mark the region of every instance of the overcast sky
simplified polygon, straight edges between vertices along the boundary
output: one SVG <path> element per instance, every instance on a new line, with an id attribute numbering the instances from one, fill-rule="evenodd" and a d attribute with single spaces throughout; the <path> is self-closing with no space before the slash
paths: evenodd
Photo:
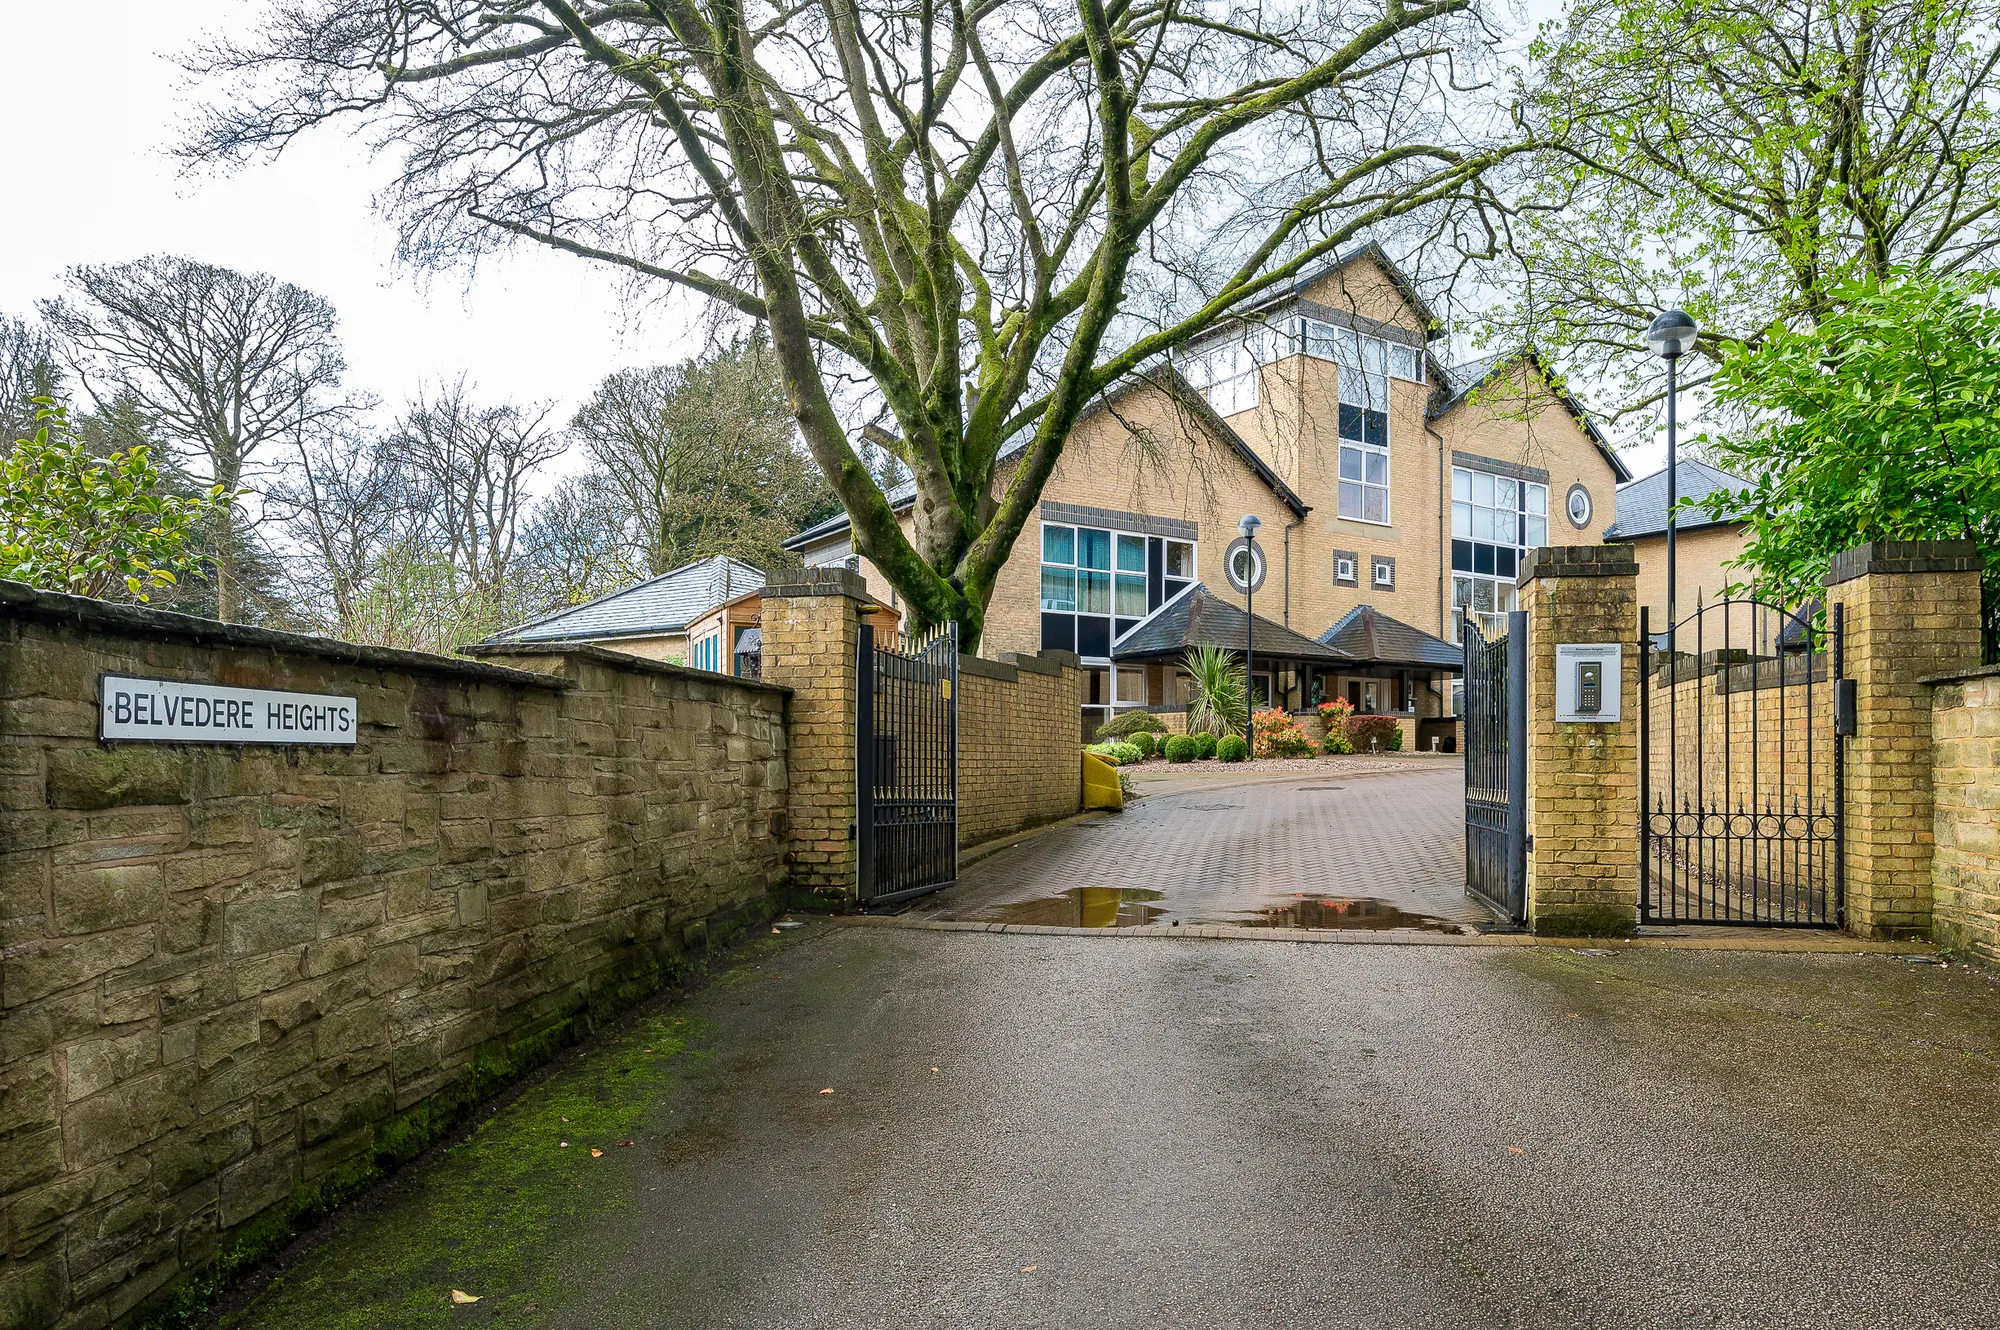
<path id="1" fill-rule="evenodd" d="M 527 247 L 469 273 L 420 274 L 393 260 L 393 232 L 371 209 L 372 194 L 388 175 L 355 140 L 321 132 L 270 165 L 249 166 L 228 177 L 184 177 L 166 153 L 185 102 L 173 57 L 202 33 L 240 27 L 255 15 L 262 0 L 100 0 L 90 7 L 89 72 L 59 53 L 76 49 L 76 15 L 67 5 L 0 0 L 0 126 L 4 126 L 11 202 L 0 218 L 0 314 L 29 315 L 36 301 L 57 294 L 61 272 L 73 263 L 122 261 L 152 252 L 183 254 L 222 266 L 269 272 L 329 298 L 340 315 L 350 385 L 396 404 L 424 384 L 469 372 L 486 397 L 558 401 L 566 412 L 611 368 L 679 359 L 701 344 L 675 310 L 629 311 L 617 277 L 580 259 Z"/>
<path id="2" fill-rule="evenodd" d="M 371 208 L 389 168 L 339 131 L 323 131 L 294 146 L 275 164 L 249 166 L 227 176 L 183 176 L 167 152 L 188 102 L 174 58 L 205 34 L 243 28 L 267 0 L 100 0 L 90 8 L 89 73 L 56 53 L 75 48 L 75 17 L 67 5 L 0 0 L 0 123 L 15 201 L 0 217 L 0 314 L 31 315 L 35 302 L 58 293 L 60 273 L 74 263 L 123 261 L 156 251 L 188 255 L 223 266 L 269 272 L 327 297 L 339 312 L 351 387 L 381 398 L 391 409 L 426 384 L 468 373 L 485 398 L 555 402 L 563 419 L 605 373 L 625 365 L 669 362 L 700 350 L 691 304 L 631 306 L 620 278 L 598 265 L 529 245 L 468 271 L 422 274 L 394 261 L 392 230 Z M 1664 448 L 1654 441 L 1625 454 L 1635 476 L 1659 466 Z M 1528 17 L 1549 7 L 1545 0 L 1530 0 Z"/>

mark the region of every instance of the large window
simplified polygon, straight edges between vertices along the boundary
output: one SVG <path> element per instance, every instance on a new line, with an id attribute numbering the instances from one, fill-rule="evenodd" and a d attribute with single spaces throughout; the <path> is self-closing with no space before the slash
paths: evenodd
<path id="1" fill-rule="evenodd" d="M 1293 316 L 1266 323 L 1243 324 L 1190 348 L 1178 361 L 1181 371 L 1196 388 L 1203 390 L 1214 410 L 1225 416 L 1254 408 L 1259 401 L 1259 368 L 1300 352 L 1335 363 L 1352 372 L 1342 374 L 1342 399 L 1379 411 L 1386 410 L 1388 379 L 1395 378 L 1420 383 L 1425 381 L 1422 353 L 1417 347 L 1364 334 L 1319 320 Z M 1357 375 L 1367 375 L 1368 385 L 1348 383 Z"/>
<path id="2" fill-rule="evenodd" d="M 1389 523 L 1388 345 L 1379 339 L 1359 336 L 1349 329 L 1332 329 L 1334 358 L 1339 368 L 1339 462 L 1338 515 L 1343 518 L 1381 524 Z"/>
<path id="3" fill-rule="evenodd" d="M 1453 468 L 1452 544 L 1453 634 L 1457 635 L 1458 610 L 1468 611 L 1489 636 L 1504 631 L 1504 614 L 1516 607 L 1515 584 L 1521 555 L 1528 549 L 1547 544 L 1547 489 L 1546 484 L 1464 468 Z"/>
<path id="4" fill-rule="evenodd" d="M 1136 626 L 1150 612 L 1185 589 L 1193 579 L 1195 562 L 1192 542 L 1091 527 L 1044 523 L 1042 529 L 1041 603 L 1042 648 L 1070 650 L 1090 660 L 1108 660 L 1114 638 Z"/>

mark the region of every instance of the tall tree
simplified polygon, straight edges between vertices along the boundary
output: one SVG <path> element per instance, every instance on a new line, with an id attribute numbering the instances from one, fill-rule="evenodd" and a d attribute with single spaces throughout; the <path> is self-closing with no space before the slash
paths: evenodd
<path id="1" fill-rule="evenodd" d="M 176 445 L 201 457 L 210 481 L 236 496 L 255 455 L 271 440 L 345 412 L 349 405 L 334 395 L 344 368 L 332 306 L 315 294 L 265 274 L 245 274 L 184 258 L 155 255 L 125 264 L 75 267 L 66 274 L 67 296 L 42 305 L 43 318 L 64 343 L 92 397 L 105 400 L 99 381 L 129 396 Z M 214 532 L 216 616 L 226 622 L 241 618 L 238 519 L 233 505 L 218 510 Z"/>
<path id="2" fill-rule="evenodd" d="M 696 558 L 723 552 L 767 568 L 784 560 L 783 539 L 839 507 L 808 455 L 798 446 L 796 427 L 776 362 L 763 338 L 750 338 L 699 359 L 677 365 L 621 370 L 604 379 L 573 419 L 571 430 L 601 475 L 645 567 L 656 575 Z"/>
<path id="3" fill-rule="evenodd" d="M 562 437 L 544 427 L 549 408 L 509 404 L 479 405 L 464 378 L 429 395 L 420 395 L 400 419 L 391 442 L 416 493 L 413 508 L 423 515 L 447 564 L 463 572 L 471 588 L 480 595 L 497 596 L 507 581 L 522 521 L 529 503 L 528 482 L 535 471 L 563 450 Z"/>
<path id="4" fill-rule="evenodd" d="M 1455 70 L 1478 63 L 1485 35 L 1470 0 L 1388 0 L 1380 9 L 1313 0 L 1182 5 L 1175 0 L 802 0 L 648 0 L 580 7 L 568 0 L 301 0 L 274 7 L 255 39 L 212 47 L 195 67 L 240 89 L 199 130 L 186 151 L 201 161 L 272 151 L 329 120 L 359 117 L 404 154 L 394 198 L 407 252 L 424 261 L 466 256 L 517 238 L 547 245 L 687 290 L 766 325 L 802 438 L 853 520 L 856 544 L 901 591 L 919 622 L 961 619 L 975 641 L 994 580 L 1029 518 L 1080 411 L 1109 385 L 1250 303 L 1277 293 L 1340 245 L 1395 224 L 1486 247 L 1482 173 L 1520 146 L 1459 118 L 1480 109 L 1455 91 Z M 854 443 L 868 421 L 882 421 L 918 491 L 908 538 Z M 1023 449 L 995 495 L 1003 448 Z"/>
<path id="5" fill-rule="evenodd" d="M 0 316 L 0 449 L 32 436 L 39 427 L 37 398 L 59 401 L 64 398 L 62 374 L 52 339 L 43 327 L 19 318 Z"/>
<path id="6" fill-rule="evenodd" d="M 1643 354 L 1643 329 L 1659 308 L 1682 304 L 1705 326 L 1692 368 L 1698 382 L 1725 345 L 1753 346 L 1777 328 L 1807 328 L 1836 309 L 1842 292 L 1864 277 L 1881 283 L 1898 270 L 1940 276 L 1992 267 L 2000 234 L 2000 3 L 1994 0 L 1573 0 L 1535 41 L 1523 115 L 1551 149 L 1535 158 L 1513 243 L 1526 275 L 1512 274 L 1499 325 L 1555 354 L 1610 408 L 1653 401 L 1659 364 Z"/>

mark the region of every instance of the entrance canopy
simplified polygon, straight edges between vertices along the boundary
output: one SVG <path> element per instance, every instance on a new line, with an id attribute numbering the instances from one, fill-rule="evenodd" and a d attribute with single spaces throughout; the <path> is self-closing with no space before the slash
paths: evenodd
<path id="1" fill-rule="evenodd" d="M 1388 667 L 1434 673 L 1457 674 L 1463 673 L 1463 649 L 1387 615 L 1367 604 L 1355 608 L 1320 636 L 1319 642 L 1359 665 Z"/>
<path id="2" fill-rule="evenodd" d="M 1242 652 L 1247 639 L 1259 664 L 1295 663 L 1329 669 L 1350 665 L 1353 659 L 1336 648 L 1317 642 L 1261 615 L 1248 615 L 1243 609 L 1211 593 L 1204 584 L 1197 583 L 1115 642 L 1111 654 L 1114 663 L 1179 662 L 1192 647 L 1213 646 Z"/>

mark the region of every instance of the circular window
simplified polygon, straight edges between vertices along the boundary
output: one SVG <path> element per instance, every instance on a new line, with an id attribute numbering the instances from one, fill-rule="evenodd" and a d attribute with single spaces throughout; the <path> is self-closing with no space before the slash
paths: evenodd
<path id="1" fill-rule="evenodd" d="M 1265 554 L 1261 546 L 1253 546 L 1240 536 L 1228 546 L 1225 552 L 1225 573 L 1231 585 L 1239 591 L 1254 593 L 1262 589 L 1266 572 Z"/>
<path id="2" fill-rule="evenodd" d="M 1571 486 L 1567 494 L 1566 502 L 1567 514 L 1572 526 L 1580 530 L 1586 528 L 1590 522 L 1593 509 L 1591 497 L 1587 489 L 1580 483 Z"/>

